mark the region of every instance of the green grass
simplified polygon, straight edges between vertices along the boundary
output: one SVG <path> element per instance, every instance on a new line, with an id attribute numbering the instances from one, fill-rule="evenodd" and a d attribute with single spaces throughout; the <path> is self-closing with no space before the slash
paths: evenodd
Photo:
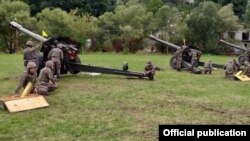
<path id="1" fill-rule="evenodd" d="M 81 59 L 84 63 L 115 68 L 121 68 L 124 61 L 129 62 L 129 70 L 142 71 L 147 59 L 151 59 L 153 63 L 166 69 L 166 71 L 156 72 L 155 81 L 142 80 L 138 79 L 127 79 L 122 76 L 108 75 L 90 76 L 80 73 L 76 75 L 67 75 L 63 76 L 59 83 L 59 88 L 52 92 L 46 98 L 51 107 L 10 114 L 4 110 L 0 110 L 0 140 L 75 140 L 129 140 L 133 141 L 140 140 L 158 140 L 158 124 L 250 124 L 250 97 L 249 82 L 232 81 L 224 79 L 224 75 L 223 70 L 216 69 L 212 75 L 195 75 L 184 71 L 177 72 L 169 67 L 169 60 L 171 56 L 152 54 L 136 55 L 108 54 L 97 53 L 81 55 Z M 7 96 L 13 94 L 19 77 L 24 69 L 22 61 L 22 55 L 6 55 L 0 54 L 0 97 Z M 206 61 L 211 58 L 214 62 L 225 64 L 230 57 L 204 55 L 201 60 Z"/>

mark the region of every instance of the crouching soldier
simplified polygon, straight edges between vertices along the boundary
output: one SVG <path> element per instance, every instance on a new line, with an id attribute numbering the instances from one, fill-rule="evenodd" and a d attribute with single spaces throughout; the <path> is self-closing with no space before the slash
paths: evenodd
<path id="1" fill-rule="evenodd" d="M 48 95 L 48 91 L 49 91 L 53 90 L 57 88 L 57 83 L 56 85 L 55 78 L 53 76 L 52 70 L 51 70 L 53 67 L 53 62 L 51 61 L 47 61 L 45 66 L 40 72 L 38 79 L 38 81 L 40 89 L 42 89 L 44 95 Z"/>
<path id="2" fill-rule="evenodd" d="M 226 78 L 231 75 L 235 75 L 234 74 L 236 70 L 231 60 L 229 61 L 228 62 L 228 63 L 224 65 L 225 75 Z"/>
<path id="3" fill-rule="evenodd" d="M 145 66 L 144 72 L 145 74 L 145 76 L 149 77 L 150 80 L 153 80 L 154 78 L 155 70 L 153 65 L 151 61 L 149 60 L 148 60 Z"/>
<path id="4" fill-rule="evenodd" d="M 19 96 L 19 92 L 22 87 L 25 88 L 28 84 L 30 81 L 33 85 L 33 88 L 31 92 L 32 93 L 38 93 L 38 88 L 37 77 L 36 70 L 37 72 L 37 67 L 35 63 L 33 62 L 29 62 L 27 65 L 27 67 L 23 74 L 22 74 L 20 78 L 17 86 L 15 90 L 16 97 L 17 96 Z"/>
<path id="5" fill-rule="evenodd" d="M 249 78 L 250 76 L 250 63 L 248 61 L 246 64 L 245 62 L 245 67 L 243 73 L 243 74 L 248 76 Z"/>
<path id="6" fill-rule="evenodd" d="M 204 74 L 208 74 L 207 73 L 211 74 L 213 69 L 212 62 L 211 60 L 207 60 L 209 61 L 205 63 L 204 66 Z"/>

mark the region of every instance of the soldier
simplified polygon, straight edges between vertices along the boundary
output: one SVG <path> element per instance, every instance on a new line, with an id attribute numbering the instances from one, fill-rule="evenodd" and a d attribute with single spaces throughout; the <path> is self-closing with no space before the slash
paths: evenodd
<path id="1" fill-rule="evenodd" d="M 240 64 L 237 63 L 235 59 L 233 59 L 233 65 L 236 70 L 237 73 L 240 69 Z"/>
<path id="2" fill-rule="evenodd" d="M 33 92 L 37 93 L 38 92 L 37 75 L 36 73 L 37 69 L 36 64 L 33 62 L 29 62 L 27 65 L 27 67 L 23 74 L 22 74 L 20 78 L 17 86 L 15 90 L 15 93 L 17 97 L 19 94 L 19 92 L 22 86 L 24 89 L 30 81 L 33 85 L 32 93 Z"/>
<path id="3" fill-rule="evenodd" d="M 191 58 L 192 56 L 191 61 L 191 66 L 190 70 L 191 72 L 197 63 L 198 58 L 197 54 L 198 53 L 192 50 L 191 51 Z"/>
<path id="4" fill-rule="evenodd" d="M 213 69 L 212 62 L 209 58 L 208 63 L 207 61 L 204 65 L 204 74 L 208 74 L 207 73 L 211 74 Z"/>
<path id="5" fill-rule="evenodd" d="M 34 47 L 33 42 L 31 41 L 27 41 L 26 43 L 26 47 L 23 52 L 24 52 L 24 57 L 23 55 L 24 62 L 24 66 L 28 66 L 26 65 L 30 62 L 32 62 L 36 63 L 36 50 L 37 50 L 39 46 Z"/>
<path id="6" fill-rule="evenodd" d="M 248 76 L 249 78 L 250 76 L 250 63 L 248 61 L 245 65 L 245 67 L 243 73 L 243 74 Z"/>
<path id="7" fill-rule="evenodd" d="M 176 63 L 176 67 L 177 71 L 180 71 L 182 63 L 182 56 L 183 50 L 180 48 L 179 47 L 175 53 Z"/>
<path id="8" fill-rule="evenodd" d="M 47 61 L 45 67 L 41 70 L 39 75 L 38 80 L 39 85 L 45 89 L 46 89 L 46 95 L 49 93 L 47 92 L 53 90 L 57 88 L 57 85 L 53 76 L 52 70 L 51 70 L 53 66 L 53 62 L 51 61 Z"/>
<path id="9" fill-rule="evenodd" d="M 128 64 L 126 61 L 123 63 L 123 69 L 124 71 L 128 71 L 128 67 L 129 69 Z"/>
<path id="10" fill-rule="evenodd" d="M 225 77 L 229 77 L 227 76 L 232 75 L 234 74 L 236 69 L 235 68 L 233 65 L 232 61 L 230 59 L 227 64 L 224 65 L 225 75 Z"/>
<path id="11" fill-rule="evenodd" d="M 48 55 L 48 59 L 54 62 L 55 64 L 56 71 L 57 77 L 58 78 L 60 77 L 61 63 L 61 62 L 63 59 L 63 52 L 60 48 L 60 44 L 56 44 L 59 46 L 53 48 L 49 53 Z"/>
<path id="12" fill-rule="evenodd" d="M 145 66 L 144 71 L 146 76 L 149 77 L 150 80 L 153 80 L 154 78 L 155 70 L 153 65 L 151 61 L 149 60 L 148 60 Z"/>

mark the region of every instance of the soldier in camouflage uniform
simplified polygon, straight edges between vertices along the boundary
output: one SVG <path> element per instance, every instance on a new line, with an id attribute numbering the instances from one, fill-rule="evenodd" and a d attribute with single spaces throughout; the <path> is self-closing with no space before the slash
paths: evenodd
<path id="1" fill-rule="evenodd" d="M 213 69 L 212 62 L 209 58 L 208 63 L 207 61 L 204 65 L 204 74 L 208 74 L 207 73 L 211 74 Z"/>
<path id="2" fill-rule="evenodd" d="M 183 50 L 179 48 L 178 48 L 176 52 L 175 53 L 176 63 L 176 67 L 177 71 L 180 71 L 182 63 L 182 56 Z"/>
<path id="3" fill-rule="evenodd" d="M 18 97 L 19 93 L 19 92 L 22 87 L 25 88 L 30 81 L 33 85 L 32 93 L 33 92 L 37 93 L 38 92 L 37 88 L 38 90 L 37 76 L 36 71 L 37 67 L 36 69 L 36 64 L 34 62 L 30 62 L 27 64 L 27 68 L 21 76 L 19 80 L 18 84 L 15 90 L 15 93 Z"/>
<path id="4" fill-rule="evenodd" d="M 245 67 L 243 71 L 243 74 L 248 76 L 249 78 L 250 76 L 250 63 L 248 61 L 245 65 Z"/>
<path id="5" fill-rule="evenodd" d="M 128 71 L 129 67 L 128 68 L 128 63 L 125 61 L 123 64 L 123 69 L 124 71 Z"/>
<path id="6" fill-rule="evenodd" d="M 236 70 L 237 73 L 240 69 L 240 64 L 237 63 L 235 59 L 233 59 L 233 65 Z"/>
<path id="7" fill-rule="evenodd" d="M 23 56 L 24 62 L 24 66 L 28 66 L 26 65 L 30 62 L 32 62 L 36 63 L 36 50 L 37 50 L 39 46 L 34 47 L 33 42 L 31 41 L 27 41 L 26 43 L 26 47 L 23 52 L 24 52 L 24 58 Z"/>
<path id="8" fill-rule="evenodd" d="M 145 66 L 144 71 L 145 72 L 145 76 L 149 77 L 150 80 L 153 80 L 154 78 L 155 70 L 153 65 L 151 61 L 149 60 L 148 60 Z"/>
<path id="9" fill-rule="evenodd" d="M 56 85 L 55 78 L 53 76 L 52 70 L 51 70 L 53 66 L 53 62 L 51 61 L 47 61 L 45 66 L 40 72 L 38 79 L 39 86 L 44 87 L 42 88 L 46 89 L 46 94 L 48 94 L 48 90 L 49 91 L 53 90 L 57 88 L 57 83 Z"/>
<path id="10" fill-rule="evenodd" d="M 59 45 L 61 44 L 56 44 L 59 46 L 55 47 L 50 51 L 48 55 L 48 59 L 54 62 L 56 70 L 57 78 L 61 77 L 60 76 L 61 66 L 61 62 L 63 59 L 63 51 L 59 48 L 61 48 Z"/>
<path id="11" fill-rule="evenodd" d="M 233 64 L 231 60 L 229 61 L 228 62 L 228 63 L 224 65 L 225 75 L 225 77 L 227 77 L 234 74 L 236 70 L 236 69 Z"/>
<path id="12" fill-rule="evenodd" d="M 191 61 L 191 65 L 190 70 L 191 72 L 197 63 L 198 58 L 197 53 L 198 52 L 192 51 L 191 52 L 191 58 L 192 56 Z"/>

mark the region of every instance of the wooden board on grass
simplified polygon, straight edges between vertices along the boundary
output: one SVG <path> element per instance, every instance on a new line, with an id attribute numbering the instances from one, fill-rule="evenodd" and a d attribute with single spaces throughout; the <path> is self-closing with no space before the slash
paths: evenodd
<path id="1" fill-rule="evenodd" d="M 45 107 L 48 107 L 49 105 L 48 103 L 43 96 L 39 95 L 30 95 L 32 96 L 28 96 L 23 98 L 9 98 L 11 99 L 5 98 L 4 101 L 5 106 L 8 110 L 8 111 L 12 113 L 13 112 L 17 112 L 29 110 L 34 109 Z"/>
<path id="2" fill-rule="evenodd" d="M 250 81 L 250 78 L 247 76 L 242 74 L 242 71 L 240 71 L 234 76 L 237 78 L 242 81 Z"/>

